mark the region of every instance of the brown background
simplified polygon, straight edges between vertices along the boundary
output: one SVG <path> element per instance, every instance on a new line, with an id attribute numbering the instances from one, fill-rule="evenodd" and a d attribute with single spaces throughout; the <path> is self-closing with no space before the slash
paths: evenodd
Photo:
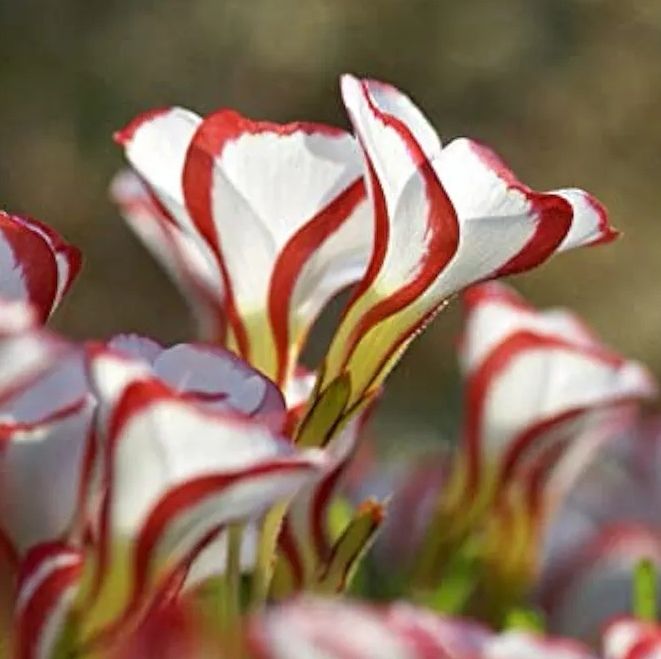
<path id="1" fill-rule="evenodd" d="M 165 278 L 124 227 L 106 198 L 108 181 L 123 160 L 110 135 L 135 114 L 150 107 L 176 103 L 203 112 L 230 105 L 253 117 L 280 120 L 304 118 L 345 124 L 337 90 L 337 74 L 348 71 L 389 80 L 404 88 L 418 101 L 446 140 L 462 133 L 490 142 L 529 184 L 542 188 L 579 184 L 597 194 L 610 207 L 612 222 L 626 234 L 616 245 L 565 255 L 517 283 L 538 305 L 568 305 L 581 312 L 607 340 L 629 354 L 645 359 L 661 374 L 661 266 L 658 243 L 661 236 L 661 3 L 656 0 L 504 0 L 488 2 L 446 2 L 437 0 L 161 0 L 154 3 L 143 0 L 0 0 L 0 206 L 46 220 L 85 250 L 86 262 L 82 275 L 55 324 L 76 337 L 106 336 L 121 330 L 140 331 L 168 341 L 190 336 L 187 313 Z M 452 345 L 458 316 L 456 308 L 442 316 L 412 350 L 393 377 L 386 402 L 390 422 L 401 420 L 408 439 L 414 429 L 451 430 L 458 397 Z"/>

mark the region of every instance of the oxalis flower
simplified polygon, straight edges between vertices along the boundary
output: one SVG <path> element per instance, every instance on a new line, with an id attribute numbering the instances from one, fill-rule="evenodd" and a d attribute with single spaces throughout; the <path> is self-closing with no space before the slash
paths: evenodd
<path id="1" fill-rule="evenodd" d="M 597 447 L 629 422 L 639 403 L 656 394 L 656 384 L 647 370 L 638 363 L 627 360 L 605 347 L 579 319 L 564 310 L 537 312 L 514 292 L 500 284 L 488 283 L 469 290 L 465 296 L 467 315 L 460 353 L 466 379 L 464 399 L 465 417 L 460 447 L 425 544 L 425 554 L 417 567 L 422 582 L 440 573 L 440 566 L 471 532 L 480 527 L 482 559 L 489 566 L 484 575 L 492 584 L 488 588 L 525 590 L 538 569 L 540 530 Z M 493 603 L 500 597 L 506 602 L 514 593 L 502 593 L 486 599 Z"/>
<path id="2" fill-rule="evenodd" d="M 95 348 L 92 355 L 93 388 L 99 397 L 98 455 L 96 492 L 88 500 L 88 533 L 84 543 L 52 543 L 33 547 L 22 564 L 15 608 L 16 646 L 20 656 L 50 656 L 59 642 L 76 651 L 110 648 L 139 624 L 150 609 L 168 601 L 184 587 L 188 573 L 204 548 L 221 533 L 258 519 L 270 507 L 293 494 L 324 462 L 316 452 L 298 452 L 273 426 L 270 406 L 279 399 L 253 395 L 253 389 L 271 386 L 247 366 L 239 366 L 235 357 L 211 353 L 205 359 L 226 376 L 222 387 L 216 387 L 216 401 L 193 380 L 190 388 L 173 389 L 147 371 L 147 363 L 112 349 Z M 176 381 L 188 356 L 194 362 L 195 349 L 175 349 L 163 353 L 153 364 L 154 371 Z M 124 380 L 120 394 L 102 392 L 98 382 L 112 382 L 113 372 Z M 132 370 L 132 379 L 123 376 Z"/>

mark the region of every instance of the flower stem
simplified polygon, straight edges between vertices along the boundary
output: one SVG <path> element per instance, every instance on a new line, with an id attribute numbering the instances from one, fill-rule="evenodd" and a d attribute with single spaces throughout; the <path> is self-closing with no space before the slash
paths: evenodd
<path id="1" fill-rule="evenodd" d="M 252 575 L 250 607 L 254 610 L 259 610 L 267 600 L 273 570 L 275 554 L 278 536 L 289 502 L 284 502 L 273 507 L 266 515 L 262 523 L 255 567 Z"/>
<path id="2" fill-rule="evenodd" d="M 240 587 L 241 589 L 241 565 L 240 561 L 243 530 L 243 524 L 233 524 L 229 526 L 228 533 L 227 563 L 226 570 L 226 603 L 225 612 L 228 626 L 236 624 L 241 612 Z"/>

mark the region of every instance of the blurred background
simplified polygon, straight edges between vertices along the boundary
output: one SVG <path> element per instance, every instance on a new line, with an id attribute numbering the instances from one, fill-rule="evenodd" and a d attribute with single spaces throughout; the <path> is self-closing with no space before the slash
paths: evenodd
<path id="1" fill-rule="evenodd" d="M 388 80 L 407 90 L 422 107 L 445 140 L 465 134 L 490 143 L 528 184 L 543 189 L 572 185 L 584 187 L 602 199 L 624 236 L 614 245 L 567 254 L 515 283 L 537 305 L 569 305 L 581 313 L 607 341 L 629 355 L 644 359 L 661 376 L 661 129 L 661 3 L 657 0 L 505 0 L 487 2 L 431 0 L 104 0 L 0 0 L 0 207 L 30 214 L 51 224 L 85 251 L 84 271 L 56 319 L 56 327 L 78 338 L 106 336 L 118 331 L 138 331 L 169 342 L 190 337 L 191 327 L 185 308 L 167 280 L 122 223 L 107 197 L 108 182 L 123 161 L 110 136 L 139 111 L 176 103 L 203 113 L 227 105 L 253 117 L 284 121 L 303 118 L 346 125 L 336 86 L 338 74 L 348 71 Z M 459 394 L 453 346 L 459 324 L 458 305 L 453 305 L 416 344 L 393 375 L 379 419 L 392 438 L 453 434 Z"/>

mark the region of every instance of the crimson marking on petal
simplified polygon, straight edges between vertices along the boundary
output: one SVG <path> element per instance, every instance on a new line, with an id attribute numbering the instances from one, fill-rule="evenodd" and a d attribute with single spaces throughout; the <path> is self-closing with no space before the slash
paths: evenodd
<path id="1" fill-rule="evenodd" d="M 556 426 L 574 419 L 586 412 L 587 407 L 577 407 L 534 423 L 514 438 L 509 444 L 502 462 L 500 478 L 504 484 L 511 477 L 519 465 L 523 460 L 527 451 L 536 439 Z"/>
<path id="2" fill-rule="evenodd" d="M 113 135 L 114 141 L 119 145 L 123 146 L 133 139 L 136 132 L 146 123 L 156 118 L 165 114 L 172 109 L 168 107 L 162 107 L 149 110 L 138 115 L 133 119 L 123 128 L 117 131 Z"/>
<path id="3" fill-rule="evenodd" d="M 471 149 L 479 159 L 501 179 L 509 189 L 515 190 L 523 194 L 531 205 L 537 216 L 535 232 L 524 247 L 491 276 L 498 277 L 523 272 L 540 264 L 552 254 L 569 232 L 571 228 L 573 213 L 571 204 L 558 195 L 536 192 L 521 182 L 498 155 L 487 146 L 476 141 L 470 140 Z"/>
<path id="4" fill-rule="evenodd" d="M 347 458 L 340 463 L 337 467 L 324 477 L 324 478 L 315 489 L 311 509 L 311 521 L 312 535 L 315 548 L 316 554 L 323 559 L 327 558 L 331 550 L 326 531 L 327 515 L 327 511 L 333 494 L 351 459 L 351 453 Z"/>
<path id="5" fill-rule="evenodd" d="M 347 311 L 360 296 L 366 291 L 376 278 L 380 270 L 386 255 L 389 237 L 389 223 L 385 197 L 372 163 L 369 158 L 365 147 L 361 144 L 366 160 L 371 188 L 374 207 L 374 244 L 371 259 L 363 279 L 356 287 L 352 296 L 347 305 Z M 380 121 L 397 132 L 398 136 L 404 141 L 415 165 L 419 167 L 428 162 L 424 153 L 411 132 L 402 121 L 393 116 L 381 111 L 374 103 L 369 90 L 370 81 L 361 81 L 361 91 L 370 109 Z M 427 172 L 441 189 L 440 183 L 433 172 Z M 458 224 L 455 216 L 455 228 L 458 242 Z M 445 202 L 452 207 L 444 190 Z"/>
<path id="6" fill-rule="evenodd" d="M 340 128 L 309 122 L 294 122 L 286 124 L 279 124 L 263 121 L 253 121 L 231 110 L 220 110 L 205 118 L 197 130 L 190 144 L 183 173 L 184 196 L 191 216 L 196 226 L 213 251 L 220 267 L 226 294 L 226 300 L 228 317 L 236 338 L 240 353 L 249 360 L 249 343 L 247 333 L 237 310 L 231 285 L 231 280 L 222 256 L 221 238 L 217 232 L 213 218 L 211 193 L 214 158 L 220 156 L 228 143 L 237 139 L 244 134 L 272 133 L 283 136 L 291 135 L 298 132 L 309 134 L 321 134 L 333 137 L 345 136 L 346 132 Z"/>
<path id="7" fill-rule="evenodd" d="M 58 543 L 49 543 L 37 547 L 29 552 L 23 565 L 19 582 L 21 585 L 32 576 L 42 563 L 50 558 L 56 560 L 58 556 L 69 556 L 72 561 L 60 566 L 54 564 L 52 573 L 47 575 L 37 586 L 35 592 L 24 602 L 19 611 L 15 626 L 16 631 L 14 653 L 15 659 L 34 659 L 40 656 L 38 645 L 42 639 L 42 635 L 49 616 L 65 592 L 69 588 L 81 577 L 83 565 L 82 555 Z"/>
<path id="8" fill-rule="evenodd" d="M 316 250 L 348 220 L 352 213 L 365 196 L 364 182 L 359 179 L 351 184 L 327 206 L 303 226 L 287 243 L 279 255 L 275 264 L 271 280 L 268 300 L 270 321 L 274 336 L 278 360 L 276 383 L 282 385 L 285 378 L 288 365 L 289 339 L 289 318 L 291 299 L 297 279 L 303 267 Z"/>
<path id="9" fill-rule="evenodd" d="M 7 241 L 14 256 L 15 261 L 23 275 L 30 302 L 36 306 L 42 322 L 46 320 L 52 309 L 57 293 L 58 270 L 53 252 L 48 244 L 40 234 L 30 228 L 29 222 L 23 218 L 0 211 L 0 232 Z"/>
<path id="10" fill-rule="evenodd" d="M 301 558 L 292 528 L 290 523 L 288 517 L 284 517 L 278 538 L 278 547 L 282 552 L 290 568 L 293 582 L 292 587 L 295 592 L 303 586 L 304 580 L 303 567 Z"/>
<path id="11" fill-rule="evenodd" d="M 608 219 L 608 214 L 606 208 L 597 198 L 586 192 L 584 195 L 586 201 L 598 215 L 598 227 L 600 232 L 600 236 L 590 243 L 590 245 L 596 245 L 609 243 L 616 239 L 621 235 L 620 231 L 610 226 Z"/>
<path id="12" fill-rule="evenodd" d="M 543 262 L 552 255 L 570 230 L 573 213 L 571 206 L 564 198 L 550 194 L 544 194 L 530 192 L 525 193 L 538 218 L 534 233 L 522 249 L 494 273 L 494 278 L 523 272 L 532 269 Z"/>
<path id="13" fill-rule="evenodd" d="M 230 278 L 222 253 L 220 242 L 213 217 L 212 198 L 214 159 L 221 151 L 227 138 L 225 134 L 226 114 L 234 115 L 229 111 L 221 111 L 205 118 L 197 129 L 188 148 L 182 176 L 184 197 L 188 211 L 195 225 L 211 249 L 215 257 L 222 277 L 228 321 L 236 339 L 239 353 L 249 361 L 250 348 L 246 329 L 237 310 Z"/>
<path id="14" fill-rule="evenodd" d="M 380 322 L 401 310 L 413 302 L 425 292 L 451 260 L 457 249 L 459 238 L 458 220 L 454 209 L 445 191 L 436 177 L 430 164 L 425 161 L 420 167 L 420 172 L 425 179 L 427 196 L 430 207 L 427 220 L 429 234 L 427 253 L 422 257 L 420 271 L 413 280 L 369 309 L 356 325 L 348 342 L 349 346 L 345 360 L 345 366 L 361 338 Z"/>
<path id="15" fill-rule="evenodd" d="M 25 216 L 20 219 L 37 233 L 41 233 L 52 249 L 55 254 L 63 256 L 67 262 L 67 270 L 60 297 L 64 295 L 70 288 L 73 282 L 79 273 L 82 265 L 82 253 L 80 249 L 64 241 L 62 237 L 53 229 L 48 225 L 34 218 Z"/>

